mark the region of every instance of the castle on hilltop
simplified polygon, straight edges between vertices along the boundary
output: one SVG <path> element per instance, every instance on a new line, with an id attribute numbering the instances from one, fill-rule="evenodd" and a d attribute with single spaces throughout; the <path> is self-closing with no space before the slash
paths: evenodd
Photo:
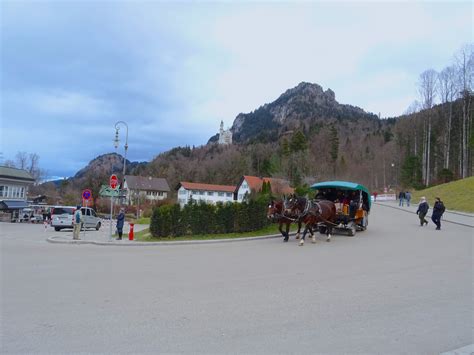
<path id="1" fill-rule="evenodd" d="M 219 135 L 218 144 L 225 144 L 227 145 L 232 144 L 232 133 L 229 128 L 229 130 L 224 130 L 224 124 L 222 120 L 221 121 Z"/>

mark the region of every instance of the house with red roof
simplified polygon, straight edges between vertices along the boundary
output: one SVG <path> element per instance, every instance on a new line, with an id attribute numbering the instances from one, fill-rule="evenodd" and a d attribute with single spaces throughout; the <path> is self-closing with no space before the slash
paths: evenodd
<path id="1" fill-rule="evenodd" d="M 183 182 L 178 183 L 177 192 L 178 203 L 182 207 L 188 203 L 191 199 L 195 201 L 204 201 L 208 203 L 214 204 L 218 202 L 234 202 L 234 193 L 237 187 L 233 185 L 220 185 L 200 183 L 188 182 Z"/>
<path id="2" fill-rule="evenodd" d="M 262 189 L 263 183 L 270 183 L 272 194 L 277 195 L 288 195 L 294 193 L 294 189 L 290 187 L 289 182 L 283 179 L 264 177 L 260 178 L 255 176 L 242 176 L 237 185 L 235 191 L 236 201 L 241 202 L 248 196 L 252 193 L 259 193 Z"/>

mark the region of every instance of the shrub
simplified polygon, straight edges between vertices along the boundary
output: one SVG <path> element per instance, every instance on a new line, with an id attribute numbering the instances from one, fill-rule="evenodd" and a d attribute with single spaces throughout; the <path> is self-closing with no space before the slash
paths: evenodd
<path id="1" fill-rule="evenodd" d="M 198 203 L 192 201 L 181 209 L 178 204 L 172 205 L 165 205 L 154 208 L 150 222 L 150 232 L 155 237 L 160 237 L 171 236 L 175 237 L 190 234 L 196 235 L 201 234 L 229 233 L 236 232 L 246 232 L 260 229 L 268 223 L 266 217 L 266 209 L 267 203 L 262 199 L 255 200 L 251 199 L 249 202 L 237 203 L 228 203 L 224 204 L 220 203 L 216 205 L 208 204 L 202 201 Z"/>

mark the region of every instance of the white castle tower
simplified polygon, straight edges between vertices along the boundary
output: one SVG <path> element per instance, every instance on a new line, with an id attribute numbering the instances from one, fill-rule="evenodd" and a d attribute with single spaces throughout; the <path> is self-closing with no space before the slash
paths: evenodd
<path id="1" fill-rule="evenodd" d="M 221 121 L 219 133 L 219 137 L 218 144 L 232 144 L 232 132 L 229 130 L 224 130 L 224 124 L 222 120 Z"/>

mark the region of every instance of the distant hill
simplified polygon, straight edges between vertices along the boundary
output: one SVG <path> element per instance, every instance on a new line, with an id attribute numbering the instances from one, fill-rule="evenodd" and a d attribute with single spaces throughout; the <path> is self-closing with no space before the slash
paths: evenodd
<path id="1" fill-rule="evenodd" d="M 124 159 L 120 154 L 114 153 L 107 153 L 99 156 L 90 161 L 88 165 L 76 173 L 73 178 L 76 179 L 80 179 L 85 177 L 89 174 L 101 175 L 104 173 L 108 174 L 117 173 L 122 173 L 123 169 L 123 165 Z M 127 159 L 126 163 L 127 173 L 134 170 L 138 167 L 146 164 L 146 162 L 131 162 Z"/>

